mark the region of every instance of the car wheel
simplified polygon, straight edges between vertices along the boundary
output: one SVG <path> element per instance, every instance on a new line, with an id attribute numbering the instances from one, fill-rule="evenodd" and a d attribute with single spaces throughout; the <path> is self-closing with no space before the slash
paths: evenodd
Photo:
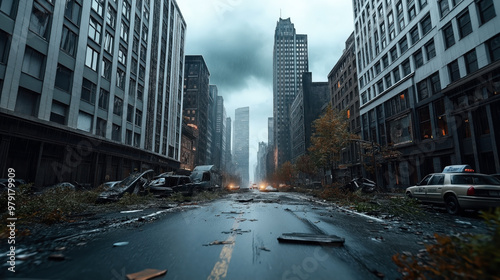
<path id="1" fill-rule="evenodd" d="M 411 192 L 406 192 L 406 198 L 411 199 L 413 199 L 413 196 Z"/>
<path id="2" fill-rule="evenodd" d="M 462 210 L 457 199 L 454 195 L 450 195 L 445 198 L 445 203 L 447 211 L 449 214 L 456 215 L 460 213 L 461 213 Z"/>

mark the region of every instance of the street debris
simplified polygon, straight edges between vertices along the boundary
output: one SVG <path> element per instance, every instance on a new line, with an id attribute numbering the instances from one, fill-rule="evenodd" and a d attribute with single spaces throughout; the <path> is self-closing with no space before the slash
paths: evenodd
<path id="1" fill-rule="evenodd" d="M 244 212 L 241 212 L 232 211 L 228 212 L 222 212 L 222 214 L 238 214 L 236 215 L 244 214 Z"/>
<path id="2" fill-rule="evenodd" d="M 65 260 L 65 256 L 62 254 L 52 254 L 48 256 L 49 261 L 50 260 L 57 261 L 61 261 Z"/>
<path id="3" fill-rule="evenodd" d="M 226 234 L 236 234 L 240 235 L 244 233 L 248 233 L 252 231 L 251 230 L 247 230 L 235 229 L 231 229 L 231 231 L 224 231 L 221 233 Z"/>
<path id="4" fill-rule="evenodd" d="M 205 244 L 202 246 L 222 245 L 231 244 L 234 244 L 234 241 L 226 240 L 227 241 L 222 241 L 214 240 L 216 241 L 210 242 L 209 244 Z"/>
<path id="5" fill-rule="evenodd" d="M 259 249 L 263 251 L 265 251 L 270 252 L 271 250 L 265 247 L 260 247 Z"/>
<path id="6" fill-rule="evenodd" d="M 165 275 L 167 272 L 167 270 L 147 269 L 146 269 L 139 272 L 128 274 L 126 276 L 128 280 L 146 280 L 154 278 L 160 276 Z"/>
<path id="7" fill-rule="evenodd" d="M 256 219 L 251 219 L 248 221 L 252 222 L 259 221 Z"/>
<path id="8" fill-rule="evenodd" d="M 17 260 L 26 260 L 33 256 L 37 254 L 37 252 L 35 252 L 31 253 L 18 255 L 16 257 Z"/>
<path id="9" fill-rule="evenodd" d="M 254 200 L 255 199 L 251 198 L 249 199 L 238 199 L 235 201 L 242 203 L 250 202 Z"/>
<path id="10" fill-rule="evenodd" d="M 113 247 L 120 247 L 125 246 L 129 244 L 129 242 L 118 242 L 116 243 L 115 244 L 114 242 Z"/>
<path id="11" fill-rule="evenodd" d="M 144 211 L 142 209 L 140 210 L 135 210 L 121 211 L 120 213 L 124 214 L 129 213 L 134 213 Z"/>
<path id="12" fill-rule="evenodd" d="M 345 239 L 334 235 L 313 234 L 305 233 L 283 233 L 278 239 L 279 242 L 300 243 L 310 244 L 331 245 L 342 245 L 345 241 Z"/>

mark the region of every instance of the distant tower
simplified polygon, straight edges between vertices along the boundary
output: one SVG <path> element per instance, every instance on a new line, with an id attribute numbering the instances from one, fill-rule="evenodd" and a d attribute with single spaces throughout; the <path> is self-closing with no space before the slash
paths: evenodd
<path id="1" fill-rule="evenodd" d="M 249 183 L 249 107 L 243 107 L 235 110 L 234 133 L 234 148 L 233 150 L 234 160 L 237 170 L 241 177 L 241 182 L 243 186 Z"/>
<path id="2" fill-rule="evenodd" d="M 289 109 L 298 91 L 302 84 L 302 72 L 308 72 L 308 58 L 307 35 L 296 34 L 294 26 L 291 22 L 290 18 L 284 19 L 279 18 L 275 32 L 275 37 L 273 57 L 273 97 L 274 143 L 275 151 L 277 154 L 277 165 L 279 166 L 285 162 L 291 160 L 290 122 L 289 115 Z"/>

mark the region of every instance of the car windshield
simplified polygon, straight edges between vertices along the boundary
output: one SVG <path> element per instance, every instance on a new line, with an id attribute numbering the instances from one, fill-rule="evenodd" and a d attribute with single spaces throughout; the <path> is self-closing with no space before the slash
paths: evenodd
<path id="1" fill-rule="evenodd" d="M 500 185 L 500 180 L 492 176 L 484 175 L 459 174 L 456 174 L 451 176 L 451 184 L 466 185 Z"/>

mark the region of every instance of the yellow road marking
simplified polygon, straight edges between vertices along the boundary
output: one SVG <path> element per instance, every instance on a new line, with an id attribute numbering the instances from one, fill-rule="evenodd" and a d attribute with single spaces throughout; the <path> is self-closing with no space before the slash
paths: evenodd
<path id="1" fill-rule="evenodd" d="M 239 218 L 243 215 L 239 214 L 241 215 L 237 218 L 236 218 L 232 228 L 234 232 L 229 236 L 227 240 L 225 240 L 232 244 L 228 244 L 224 245 L 219 256 L 219 261 L 215 265 L 210 274 L 207 278 L 207 280 L 216 280 L 223 279 L 227 276 L 227 272 L 232 255 L 235 243 L 236 235 L 235 231 L 239 226 L 240 221 Z"/>

